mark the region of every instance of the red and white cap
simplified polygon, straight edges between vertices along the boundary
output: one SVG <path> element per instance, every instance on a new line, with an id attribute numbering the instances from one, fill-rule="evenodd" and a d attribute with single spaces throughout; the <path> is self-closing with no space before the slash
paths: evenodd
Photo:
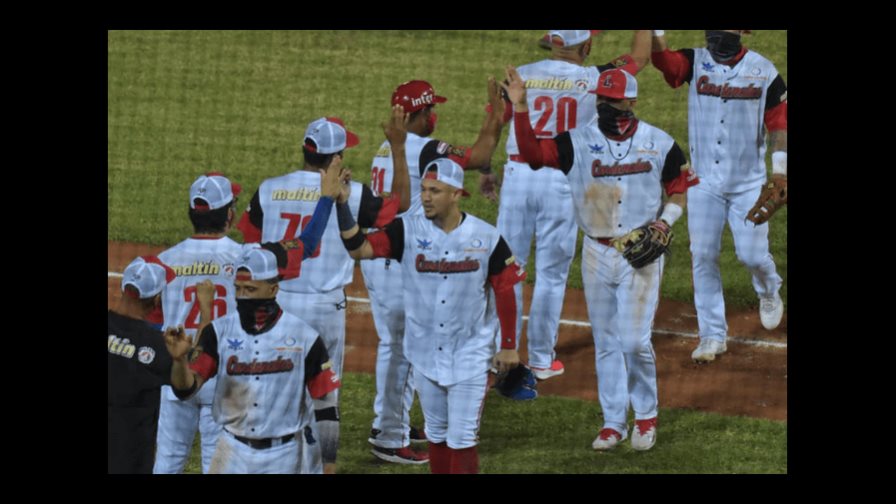
<path id="1" fill-rule="evenodd" d="M 137 296 L 141 299 L 148 299 L 160 293 L 169 282 L 173 280 L 176 276 L 175 272 L 168 266 L 163 263 L 155 256 L 140 256 L 133 260 L 124 270 L 121 285 L 122 292 L 128 293 L 124 288 L 128 285 L 133 286 L 138 292 Z"/>
<path id="2" fill-rule="evenodd" d="M 236 267 L 237 272 L 236 277 L 237 280 L 269 280 L 277 277 L 279 273 L 277 263 L 277 259 L 273 252 L 259 247 L 250 249 L 244 253 L 237 262 Z M 242 269 L 248 270 L 248 272 L 240 271 Z"/>
<path id="3" fill-rule="evenodd" d="M 211 172 L 197 178 L 192 185 L 190 189 L 190 208 L 201 211 L 214 210 L 221 208 L 229 204 L 241 191 L 241 186 L 232 182 L 219 172 Z M 205 202 L 205 204 L 195 202 L 198 199 Z"/>
<path id="4" fill-rule="evenodd" d="M 637 98 L 637 82 L 634 76 L 624 70 L 619 68 L 615 68 L 601 73 L 598 79 L 598 86 L 596 90 L 591 92 L 604 97 L 612 99 L 626 99 L 633 100 Z"/>
<path id="5" fill-rule="evenodd" d="M 420 80 L 412 80 L 399 85 L 392 94 L 391 105 L 401 105 L 406 113 L 413 113 L 433 104 L 446 102 L 447 98 L 435 95 L 432 85 L 426 81 Z"/>
<path id="6" fill-rule="evenodd" d="M 598 34 L 603 30 L 550 30 L 548 33 L 552 44 L 561 47 L 567 47 L 583 43 L 590 39 L 594 35 Z M 558 36 L 559 40 L 553 38 Z"/>
<path id="7" fill-rule="evenodd" d="M 464 172 L 462 168 L 459 164 L 448 158 L 439 158 L 429 163 L 425 168 L 423 179 L 431 179 L 439 181 L 462 191 L 462 196 L 467 196 L 471 195 L 464 189 Z"/>
<path id="8" fill-rule="evenodd" d="M 336 117 L 322 117 L 311 122 L 308 126 L 305 132 L 304 139 L 305 148 L 313 152 L 320 154 L 331 154 L 336 153 L 348 148 L 358 145 L 359 139 L 357 135 L 351 132 L 346 129 L 342 120 Z M 316 146 L 313 147 L 308 144 L 308 140 L 312 140 Z"/>

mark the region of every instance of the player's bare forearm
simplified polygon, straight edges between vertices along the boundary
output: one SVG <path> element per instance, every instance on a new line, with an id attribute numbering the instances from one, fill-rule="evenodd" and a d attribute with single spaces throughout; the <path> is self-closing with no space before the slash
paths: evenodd
<path id="1" fill-rule="evenodd" d="M 787 152 L 787 130 L 776 130 L 769 132 L 769 147 L 772 152 Z"/>
<path id="2" fill-rule="evenodd" d="M 492 157 L 499 141 L 504 124 L 503 118 L 504 104 L 498 84 L 493 77 L 489 77 L 487 87 L 490 107 L 476 141 L 471 149 L 471 153 L 467 168 L 484 169 L 490 167 Z"/>
<path id="3" fill-rule="evenodd" d="M 392 189 L 394 193 L 397 193 L 400 199 L 399 212 L 405 212 L 410 206 L 411 202 L 409 172 L 406 157 L 406 151 L 405 146 L 402 142 L 402 144 L 392 147 L 393 169 L 394 176 Z"/>
<path id="4" fill-rule="evenodd" d="M 633 39 L 631 49 L 631 55 L 637 66 L 638 70 L 644 68 L 650 62 L 650 54 L 652 46 L 651 37 L 652 39 L 652 30 L 634 30 Z"/>
<path id="5" fill-rule="evenodd" d="M 673 203 L 679 206 L 683 209 L 686 207 L 686 193 L 676 193 L 669 196 L 667 201 L 670 203 Z"/>
<path id="6" fill-rule="evenodd" d="M 197 330 L 197 334 L 201 334 L 203 330 L 212 320 L 212 306 L 215 290 L 215 285 L 209 280 L 207 279 L 196 285 L 197 293 L 197 300 L 199 304 L 200 316 L 199 324 Z"/>

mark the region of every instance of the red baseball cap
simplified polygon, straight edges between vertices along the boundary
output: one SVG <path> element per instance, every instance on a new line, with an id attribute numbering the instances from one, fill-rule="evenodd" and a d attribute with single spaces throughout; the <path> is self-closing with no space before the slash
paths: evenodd
<path id="1" fill-rule="evenodd" d="M 633 100 L 637 98 L 637 82 L 634 76 L 620 68 L 616 68 L 601 73 L 598 79 L 598 86 L 596 90 L 589 92 L 611 99 L 626 99 Z"/>
<path id="2" fill-rule="evenodd" d="M 426 81 L 418 80 L 412 80 L 399 85 L 392 94 L 391 105 L 402 105 L 406 113 L 412 113 L 421 110 L 427 106 L 437 103 L 443 103 L 447 101 L 447 98 L 435 95 L 432 85 Z"/>

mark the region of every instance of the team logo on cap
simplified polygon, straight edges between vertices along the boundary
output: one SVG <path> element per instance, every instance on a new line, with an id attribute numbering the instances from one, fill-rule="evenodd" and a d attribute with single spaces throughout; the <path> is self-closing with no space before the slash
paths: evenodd
<path id="1" fill-rule="evenodd" d="M 148 364 L 152 362 L 156 354 L 154 349 L 144 346 L 139 349 L 137 354 L 139 362 L 144 364 Z"/>

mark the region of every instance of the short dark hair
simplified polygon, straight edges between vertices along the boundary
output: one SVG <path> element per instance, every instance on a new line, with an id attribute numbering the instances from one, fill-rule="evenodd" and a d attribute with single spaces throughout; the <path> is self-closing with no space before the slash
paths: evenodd
<path id="1" fill-rule="evenodd" d="M 310 139 L 306 139 L 303 148 L 303 152 L 305 164 L 315 167 L 324 168 L 330 165 L 333 156 L 337 155 L 343 156 L 343 151 L 342 150 L 336 153 L 326 154 L 321 154 L 309 149 L 310 148 L 316 150 L 317 146 L 315 142 Z"/>
<path id="2" fill-rule="evenodd" d="M 140 298 L 140 291 L 133 285 L 129 284 L 124 286 L 124 296 L 130 297 L 140 304 L 144 309 L 151 309 L 155 307 L 155 299 L 158 294 L 156 296 L 152 296 L 148 298 Z"/>
<path id="3" fill-rule="evenodd" d="M 262 281 L 271 284 L 276 284 L 280 282 L 283 278 L 283 275 L 278 274 L 278 275 L 272 278 L 264 280 L 260 280 Z M 241 272 L 251 273 L 247 268 L 243 267 L 239 267 L 237 270 L 238 273 Z"/>
<path id="4" fill-rule="evenodd" d="M 408 117 L 408 122 L 412 122 L 418 117 L 422 114 L 423 114 L 425 110 L 430 110 L 435 106 L 433 105 L 428 105 L 423 108 L 421 108 L 421 109 L 411 113 Z"/>
<path id="5" fill-rule="evenodd" d="M 213 210 L 199 211 L 190 207 L 188 213 L 191 222 L 193 225 L 195 233 L 220 233 L 224 232 L 227 224 L 228 214 L 228 210 L 235 205 L 235 199 L 223 207 Z M 193 204 L 207 204 L 204 200 L 196 199 Z"/>

